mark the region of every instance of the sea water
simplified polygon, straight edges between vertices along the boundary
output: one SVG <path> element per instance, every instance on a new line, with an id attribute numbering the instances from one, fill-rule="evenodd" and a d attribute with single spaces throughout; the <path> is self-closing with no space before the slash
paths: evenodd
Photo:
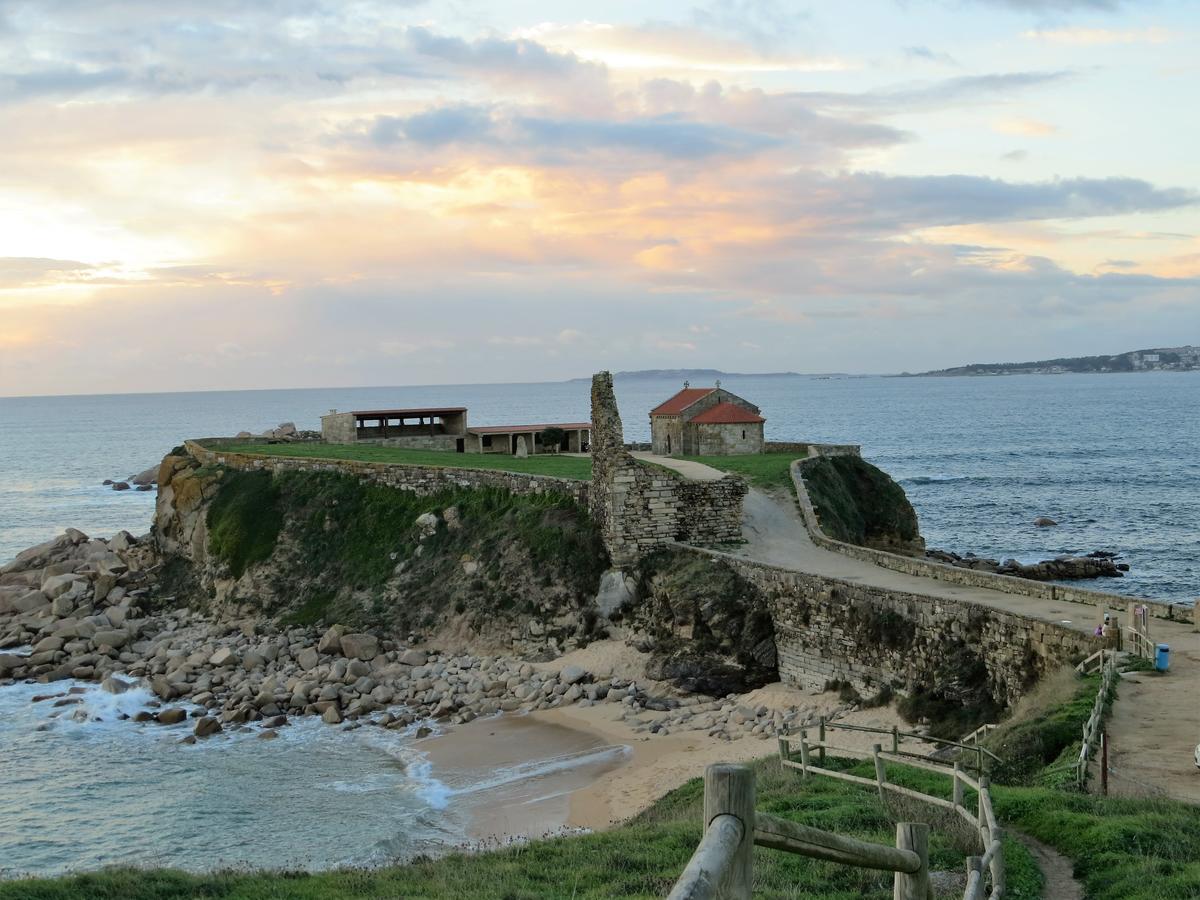
<path id="1" fill-rule="evenodd" d="M 1094 582 L 1096 588 L 1190 604 L 1200 592 L 1200 530 L 1194 525 L 1200 502 L 1200 373 L 1133 373 L 1129 374 L 937 378 L 836 377 L 728 377 L 723 385 L 763 408 L 768 439 L 862 444 L 864 456 L 900 480 L 917 510 L 928 546 L 1029 563 L 1067 553 L 1113 550 L 1132 567 L 1126 579 Z M 556 383 L 286 390 L 0 399 L 0 562 L 71 525 L 102 536 L 123 528 L 139 534 L 149 530 L 153 493 L 114 492 L 100 483 L 107 478 L 123 479 L 154 464 L 182 439 L 262 430 L 285 421 L 313 430 L 330 407 L 342 410 L 443 405 L 468 406 L 470 423 L 478 425 L 588 420 L 589 382 L 581 380 Z M 649 440 L 648 410 L 682 386 L 676 378 L 617 378 L 616 390 L 628 441 Z M 1057 528 L 1034 528 L 1032 521 L 1046 515 L 1061 523 Z"/>

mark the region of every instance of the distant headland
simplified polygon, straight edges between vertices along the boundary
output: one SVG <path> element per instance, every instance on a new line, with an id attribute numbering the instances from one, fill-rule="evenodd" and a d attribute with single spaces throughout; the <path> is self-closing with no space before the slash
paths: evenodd
<path id="1" fill-rule="evenodd" d="M 781 377 L 807 377 L 802 373 L 792 372 L 749 373 L 729 372 L 708 368 L 680 368 L 676 369 L 654 369 L 615 372 L 613 377 L 619 379 L 630 378 L 669 378 L 702 381 L 711 381 L 715 379 L 752 377 L 759 378 Z M 591 381 L 590 377 L 582 378 L 569 379 L 574 382 Z M 808 377 L 822 377 L 818 375 L 809 375 Z"/>
<path id="2" fill-rule="evenodd" d="M 1200 371 L 1200 347 L 1190 346 L 1136 350 L 1114 355 L 1104 355 L 1063 358 L 1017 363 L 979 363 L 933 371 L 917 373 L 917 377 L 938 376 L 984 376 L 1026 374 L 1102 373 L 1152 371 Z"/>

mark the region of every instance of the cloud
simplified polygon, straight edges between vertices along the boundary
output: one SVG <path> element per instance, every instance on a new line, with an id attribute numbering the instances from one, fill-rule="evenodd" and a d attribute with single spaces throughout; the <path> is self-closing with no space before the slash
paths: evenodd
<path id="1" fill-rule="evenodd" d="M 1124 0 L 973 0 L 977 3 L 987 5 L 1006 7 L 1018 10 L 1036 12 L 1063 12 L 1081 10 L 1114 11 L 1126 4 Z"/>
<path id="2" fill-rule="evenodd" d="M 1031 119 L 1006 119 L 994 124 L 993 128 L 999 133 L 1034 137 L 1044 137 L 1053 135 L 1059 132 L 1058 126 L 1042 121 Z"/>
<path id="3" fill-rule="evenodd" d="M 962 76 L 934 82 L 876 89 L 858 93 L 828 92 L 804 92 L 794 95 L 817 108 L 845 110 L 865 110 L 883 113 L 900 113 L 920 109 L 936 109 L 996 100 L 1007 101 L 1014 92 L 1064 82 L 1074 77 L 1071 71 L 1060 70 L 1056 71 L 1032 71 Z"/>
<path id="4" fill-rule="evenodd" d="M 916 45 L 903 48 L 903 53 L 906 58 L 959 67 L 960 63 L 951 55 L 944 52 L 936 51 L 925 45 Z"/>
<path id="5" fill-rule="evenodd" d="M 1030 30 L 1022 33 L 1025 38 L 1055 44 L 1081 46 L 1101 46 L 1119 44 L 1160 44 L 1171 40 L 1171 34 L 1166 29 L 1154 27 L 1137 30 L 1118 30 L 1094 28 L 1075 27 L 1073 28 L 1043 29 Z"/>

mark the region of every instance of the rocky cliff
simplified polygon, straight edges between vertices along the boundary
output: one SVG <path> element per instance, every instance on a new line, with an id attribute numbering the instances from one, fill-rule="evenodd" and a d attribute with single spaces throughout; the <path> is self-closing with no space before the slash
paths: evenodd
<path id="1" fill-rule="evenodd" d="M 587 642 L 598 620 L 592 609 L 607 558 L 595 527 L 579 504 L 558 495 L 518 496 L 502 490 L 449 488 L 427 496 L 367 483 L 336 471 L 250 472 L 203 466 L 185 453 L 176 453 L 162 461 L 154 534 L 168 567 L 163 581 L 190 603 L 218 613 L 266 615 L 288 624 L 343 624 L 399 636 L 452 636 L 471 645 L 553 654 Z"/>

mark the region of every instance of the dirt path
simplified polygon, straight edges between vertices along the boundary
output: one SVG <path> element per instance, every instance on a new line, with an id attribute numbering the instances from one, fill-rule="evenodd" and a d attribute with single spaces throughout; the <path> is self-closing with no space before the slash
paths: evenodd
<path id="1" fill-rule="evenodd" d="M 1051 847 L 1026 834 L 1010 829 L 1008 834 L 1023 844 L 1033 856 L 1044 876 L 1043 897 L 1047 900 L 1083 900 L 1085 894 L 1082 886 L 1074 877 L 1072 864 L 1070 860 Z"/>
<path id="2" fill-rule="evenodd" d="M 1109 794 L 1119 796 L 1165 796 L 1200 804 L 1200 770 L 1194 763 L 1193 756 L 1200 734 L 1200 635 L 1164 628 L 1168 623 L 1156 621 L 1151 625 L 1153 637 L 1171 646 L 1170 670 L 1165 674 L 1137 673 L 1123 677 L 1117 687 L 1118 696 L 1106 725 L 1109 744 Z M 1100 791 L 1099 772 L 1090 784 L 1093 791 Z"/>
<path id="3" fill-rule="evenodd" d="M 646 451 L 635 451 L 632 455 L 636 458 L 678 471 L 690 480 L 701 481 L 709 481 L 718 480 L 726 476 L 726 473 L 701 463 L 673 457 L 660 456 Z"/>

